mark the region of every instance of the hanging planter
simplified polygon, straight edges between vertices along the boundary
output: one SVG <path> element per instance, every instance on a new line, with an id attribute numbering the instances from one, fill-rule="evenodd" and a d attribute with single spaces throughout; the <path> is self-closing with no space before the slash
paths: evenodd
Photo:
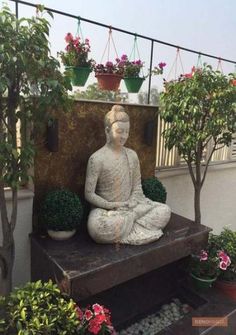
<path id="1" fill-rule="evenodd" d="M 98 73 L 94 75 L 97 78 L 98 82 L 98 87 L 102 90 L 108 90 L 117 91 L 119 88 L 120 83 L 123 77 L 123 76 L 119 74 L 105 73 Z"/>
<path id="2" fill-rule="evenodd" d="M 84 86 L 86 83 L 90 73 L 91 73 L 95 63 L 93 59 L 88 59 L 88 55 L 90 51 L 90 43 L 88 39 L 82 40 L 84 38 L 79 36 L 79 32 L 83 36 L 80 25 L 80 20 L 78 20 L 78 26 L 77 31 L 75 39 L 71 33 L 66 33 L 65 40 L 67 44 L 64 52 L 59 52 L 58 54 L 61 58 L 62 62 L 70 77 L 72 85 L 77 86 Z"/>
<path id="3" fill-rule="evenodd" d="M 65 66 L 65 69 L 70 71 L 71 78 L 71 82 L 73 86 L 84 86 L 86 83 L 90 73 L 92 72 L 91 68 L 87 67 L 79 67 L 69 66 Z"/>
<path id="4" fill-rule="evenodd" d="M 136 77 L 125 77 L 124 80 L 127 90 L 130 93 L 138 93 L 145 79 L 146 78 Z"/>

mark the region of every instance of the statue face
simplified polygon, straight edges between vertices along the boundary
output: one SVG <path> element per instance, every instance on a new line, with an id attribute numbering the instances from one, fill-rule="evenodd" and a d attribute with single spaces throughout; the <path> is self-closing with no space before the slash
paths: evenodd
<path id="1" fill-rule="evenodd" d="M 115 147 L 119 147 L 124 146 L 128 138 L 129 134 L 130 127 L 130 123 L 128 122 L 116 121 L 118 122 L 113 123 L 111 127 L 107 132 L 107 136 L 110 144 L 111 144 Z"/>

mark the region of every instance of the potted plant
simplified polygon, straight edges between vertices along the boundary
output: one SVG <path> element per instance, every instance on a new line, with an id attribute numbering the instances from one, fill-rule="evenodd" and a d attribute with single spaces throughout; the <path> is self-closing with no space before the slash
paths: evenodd
<path id="1" fill-rule="evenodd" d="M 109 310 L 98 304 L 93 304 L 91 308 L 87 308 L 83 312 L 77 304 L 65 294 L 61 293 L 58 287 L 50 281 L 43 283 L 40 281 L 27 283 L 24 287 L 15 289 L 7 298 L 0 297 L 0 333 L 6 335 L 18 334 L 57 335 L 61 334 L 66 335 L 85 335 L 89 334 L 104 335 L 115 334 L 115 330 L 111 323 L 111 318 Z"/>
<path id="2" fill-rule="evenodd" d="M 225 272 L 230 265 L 231 261 L 229 257 L 226 252 L 221 249 L 216 248 L 214 243 L 212 241 L 209 237 L 209 242 L 205 250 L 201 250 L 198 254 L 191 255 L 190 266 L 190 274 L 193 280 L 196 287 L 199 288 L 207 288 L 211 287 L 213 282 L 215 282 L 217 278 L 221 272 Z"/>
<path id="3" fill-rule="evenodd" d="M 225 145 L 230 145 L 232 139 L 232 135 L 236 130 L 236 88 L 232 83 L 234 74 L 226 75 L 218 71 L 214 71 L 211 66 L 206 64 L 201 68 L 193 68 L 191 73 L 182 76 L 176 81 L 165 82 L 165 91 L 160 94 L 161 108 L 160 115 L 165 122 L 170 123 L 170 127 L 164 131 L 164 136 L 165 142 L 168 149 L 176 148 L 187 164 L 194 188 L 194 197 L 195 223 L 201 223 L 200 197 L 201 192 L 212 156 L 215 151 L 220 149 Z M 204 155 L 207 147 L 209 153 L 204 161 Z M 207 145 L 211 143 L 211 148 Z"/>
<path id="4" fill-rule="evenodd" d="M 164 203 L 166 202 L 166 198 L 167 194 L 166 190 L 162 183 L 154 176 L 142 180 L 142 186 L 143 192 L 145 196 L 153 201 Z"/>
<path id="5" fill-rule="evenodd" d="M 83 43 L 78 35 L 75 39 L 71 33 L 66 33 L 65 40 L 67 44 L 64 52 L 58 52 L 64 65 L 66 70 L 69 70 L 71 73 L 71 81 L 73 85 L 78 86 L 84 86 L 88 78 L 90 73 L 93 69 L 95 63 L 93 59 L 88 59 L 88 55 L 90 51 L 90 43 L 87 37 Z"/>
<path id="6" fill-rule="evenodd" d="M 143 67 L 144 64 L 140 59 L 132 61 L 129 61 L 127 55 L 123 54 L 121 58 L 121 62 L 123 63 L 124 69 L 124 81 L 127 89 L 129 93 L 137 93 L 140 89 L 144 80 L 145 80 L 145 77 L 140 77 L 140 72 Z"/>
<path id="7" fill-rule="evenodd" d="M 50 237 L 56 240 L 64 240 L 72 237 L 75 233 L 82 219 L 83 211 L 80 199 L 78 195 L 68 190 L 62 189 L 57 189 L 49 192 L 46 196 L 43 202 L 41 207 L 40 218 L 42 225 L 46 228 L 48 233 Z"/>
<path id="8" fill-rule="evenodd" d="M 77 311 L 77 307 L 74 301 L 66 296 L 61 294 L 57 286 L 50 281 L 45 283 L 38 281 L 37 282 L 27 283 L 24 287 L 13 290 L 7 298 L 0 298 L 0 333 L 5 335 L 18 334 L 34 334 L 41 335 L 46 334 L 51 335 L 55 334 L 74 335 L 78 335 L 78 327 L 80 324 Z"/>
<path id="9" fill-rule="evenodd" d="M 98 82 L 98 87 L 103 90 L 114 90 L 114 91 L 118 90 L 121 80 L 123 77 L 124 71 L 123 62 L 118 58 L 116 58 L 115 63 L 108 61 L 104 64 L 97 64 L 95 67 L 95 77 L 97 78 Z"/>
<path id="10" fill-rule="evenodd" d="M 227 267 L 225 271 L 221 271 L 215 286 L 219 289 L 226 295 L 236 300 L 236 232 L 228 228 L 224 228 L 219 235 L 211 235 L 212 242 L 215 246 L 216 249 L 222 250 L 230 256 L 231 262 L 229 266 Z"/>

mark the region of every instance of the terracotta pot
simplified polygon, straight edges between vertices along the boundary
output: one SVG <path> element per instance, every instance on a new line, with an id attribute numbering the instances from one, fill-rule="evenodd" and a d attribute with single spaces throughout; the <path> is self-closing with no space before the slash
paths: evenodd
<path id="1" fill-rule="evenodd" d="M 215 287 L 225 295 L 232 299 L 236 301 L 236 281 L 231 281 L 233 282 L 221 280 L 217 280 L 215 284 Z"/>
<path id="2" fill-rule="evenodd" d="M 119 87 L 121 80 L 123 77 L 122 75 L 106 73 L 96 73 L 95 76 L 97 78 L 98 82 L 98 87 L 102 90 L 108 90 L 117 91 Z"/>
<path id="3" fill-rule="evenodd" d="M 67 231 L 59 231 L 51 230 L 47 230 L 48 234 L 52 239 L 57 240 L 66 240 L 70 238 L 75 234 L 76 230 L 74 229 L 75 230 Z"/>

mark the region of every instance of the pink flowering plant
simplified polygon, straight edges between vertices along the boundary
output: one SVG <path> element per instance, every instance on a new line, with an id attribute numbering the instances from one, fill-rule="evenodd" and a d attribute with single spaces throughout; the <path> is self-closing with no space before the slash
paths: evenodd
<path id="1" fill-rule="evenodd" d="M 116 58 L 115 62 L 108 61 L 104 64 L 97 64 L 94 69 L 96 75 L 99 74 L 114 74 L 123 76 L 124 72 L 124 65 L 119 58 Z"/>
<path id="2" fill-rule="evenodd" d="M 223 250 L 218 249 L 216 245 L 212 241 L 210 236 L 208 245 L 206 249 L 202 250 L 197 254 L 192 255 L 190 263 L 190 270 L 192 274 L 199 278 L 206 279 L 210 279 L 217 278 L 221 273 L 226 271 L 231 264 L 231 260 L 227 253 Z"/>
<path id="3" fill-rule="evenodd" d="M 92 58 L 90 60 L 88 57 L 90 50 L 90 44 L 89 39 L 86 38 L 83 42 L 80 37 L 73 37 L 72 33 L 67 33 L 65 37 L 65 40 L 67 44 L 64 53 L 63 51 L 58 53 L 61 58 L 62 62 L 65 66 L 82 67 L 88 67 L 92 69 L 94 68 L 95 62 Z"/>
<path id="4" fill-rule="evenodd" d="M 166 63 L 164 62 L 160 62 L 158 65 L 153 68 L 152 73 L 154 75 L 159 75 L 163 74 L 164 68 L 166 65 Z"/>
<path id="5" fill-rule="evenodd" d="M 115 331 L 113 325 L 112 327 L 110 311 L 106 308 L 103 306 L 96 303 L 96 304 L 91 305 L 93 306 L 86 308 L 83 312 L 78 306 L 77 309 L 77 313 L 80 320 L 79 330 L 79 334 L 84 335 L 94 334 L 95 335 L 115 335 Z"/>
<path id="6" fill-rule="evenodd" d="M 124 69 L 124 77 L 128 77 L 135 78 L 140 76 L 140 72 L 143 66 L 144 66 L 144 62 L 143 62 L 139 59 L 137 60 L 129 61 L 128 57 L 125 53 L 124 55 L 122 55 L 120 60 L 119 60 Z"/>

